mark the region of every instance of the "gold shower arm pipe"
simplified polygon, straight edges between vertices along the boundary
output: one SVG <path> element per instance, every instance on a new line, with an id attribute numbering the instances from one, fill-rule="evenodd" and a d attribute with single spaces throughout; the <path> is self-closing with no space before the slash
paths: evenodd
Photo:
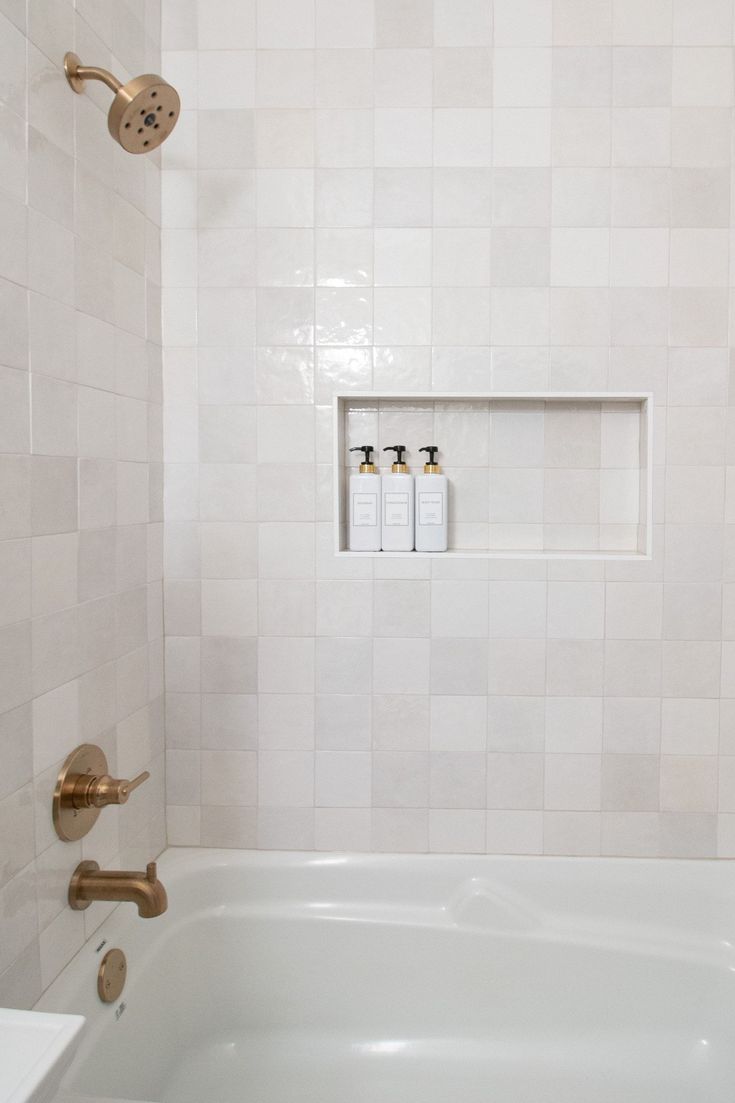
<path id="1" fill-rule="evenodd" d="M 75 92 L 82 92 L 84 80 L 97 80 L 102 82 L 116 94 L 124 85 L 111 73 L 106 69 L 96 66 L 90 66 L 82 65 L 78 56 L 70 52 L 65 55 L 64 62 L 64 67 L 67 78 Z"/>
<path id="2" fill-rule="evenodd" d="M 122 87 L 122 83 L 118 80 L 108 71 L 100 67 L 79 65 L 77 67 L 74 75 L 83 80 L 90 79 L 102 81 L 105 84 L 115 93 Z"/>

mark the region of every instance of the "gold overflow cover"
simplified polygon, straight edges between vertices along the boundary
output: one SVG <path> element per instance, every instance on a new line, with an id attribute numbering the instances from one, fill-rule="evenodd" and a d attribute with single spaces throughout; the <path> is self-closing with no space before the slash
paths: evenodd
<path id="1" fill-rule="evenodd" d="M 106 953 L 100 964 L 97 980 L 97 989 L 100 1000 L 106 1003 L 115 1002 L 122 993 L 126 982 L 127 966 L 125 954 L 118 948 L 113 948 Z"/>

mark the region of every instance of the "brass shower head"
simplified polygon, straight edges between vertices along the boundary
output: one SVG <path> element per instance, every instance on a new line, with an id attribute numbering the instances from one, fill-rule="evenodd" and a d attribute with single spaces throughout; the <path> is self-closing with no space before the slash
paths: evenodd
<path id="1" fill-rule="evenodd" d="M 108 116 L 108 128 L 113 138 L 127 151 L 134 154 L 148 153 L 160 146 L 174 128 L 180 113 L 180 100 L 177 91 L 161 77 L 153 74 L 142 75 L 133 79 L 124 85 L 106 70 L 95 66 L 83 66 L 76 54 L 69 52 L 64 56 L 64 69 L 68 82 L 75 92 L 82 93 L 86 79 L 99 80 L 108 86 L 115 94 Z"/>

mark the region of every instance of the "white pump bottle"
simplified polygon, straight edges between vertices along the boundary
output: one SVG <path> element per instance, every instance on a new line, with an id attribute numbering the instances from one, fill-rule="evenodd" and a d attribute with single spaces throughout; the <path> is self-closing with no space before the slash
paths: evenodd
<path id="1" fill-rule="evenodd" d="M 350 452 L 362 452 L 364 457 L 359 466 L 359 474 L 351 474 L 349 481 L 349 551 L 372 551 L 379 552 L 381 548 L 381 479 L 372 460 L 373 446 L 366 445 L 350 448 Z"/>
<path id="2" fill-rule="evenodd" d="M 416 476 L 415 482 L 416 504 L 415 545 L 417 551 L 428 552 L 442 552 L 448 549 L 448 482 L 446 476 L 441 473 L 441 468 L 436 462 L 437 446 L 428 446 L 418 450 L 428 453 L 429 458 L 424 467 L 424 473 Z"/>
<path id="3" fill-rule="evenodd" d="M 396 455 L 389 474 L 383 474 L 381 481 L 382 507 L 382 551 L 412 551 L 414 547 L 414 529 L 415 519 L 414 496 L 414 479 L 404 461 L 405 445 L 386 446 L 383 451 L 394 451 Z"/>

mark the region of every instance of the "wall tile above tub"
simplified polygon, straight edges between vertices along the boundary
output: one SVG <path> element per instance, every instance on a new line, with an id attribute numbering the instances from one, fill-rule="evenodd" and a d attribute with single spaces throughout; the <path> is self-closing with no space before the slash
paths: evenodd
<path id="1" fill-rule="evenodd" d="M 167 571 L 218 634 L 202 636 L 196 617 L 168 642 L 169 747 L 180 760 L 168 825 L 176 842 L 355 849 L 659 855 L 732 853 L 727 769 L 716 785 L 719 756 L 732 750 L 729 653 L 731 548 L 729 529 L 727 322 L 732 12 L 727 4 L 487 0 L 353 0 L 296 0 L 182 5 L 164 3 L 164 65 L 180 81 L 186 104 L 179 146 L 164 149 L 163 224 L 187 236 L 169 240 L 167 417 Z M 335 390 L 650 390 L 655 394 L 655 551 L 650 564 L 583 565 L 339 560 L 331 552 L 330 405 Z M 630 444 L 612 421 L 581 424 L 560 408 L 557 423 L 523 437 L 510 409 L 479 443 L 468 418 L 447 419 L 440 447 L 462 493 L 478 492 L 475 468 L 491 460 L 497 477 L 481 492 L 505 525 L 518 524 L 517 501 L 555 491 L 555 473 L 573 451 L 581 486 L 601 460 L 614 467 Z M 200 748 L 262 755 L 262 790 L 227 806 L 200 804 Z M 569 516 L 586 523 L 581 488 Z M 243 103 L 219 100 L 230 84 Z M 613 474 L 606 509 L 615 510 Z"/>

